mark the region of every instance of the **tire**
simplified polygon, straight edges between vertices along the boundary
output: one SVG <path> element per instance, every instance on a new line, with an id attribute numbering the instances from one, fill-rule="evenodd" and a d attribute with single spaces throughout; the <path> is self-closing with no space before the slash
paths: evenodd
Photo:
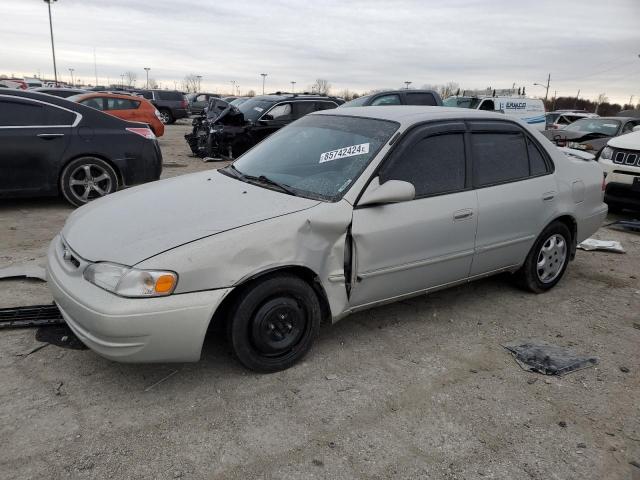
<path id="1" fill-rule="evenodd" d="M 555 221 L 548 225 L 539 236 L 527 257 L 524 264 L 516 274 L 517 280 L 521 287 L 536 293 L 542 293 L 554 287 L 564 275 L 571 255 L 572 237 L 568 228 L 563 222 Z"/>
<path id="2" fill-rule="evenodd" d="M 231 308 L 227 323 L 227 337 L 234 355 L 246 368 L 259 372 L 266 373 L 279 371 L 289 368 L 305 356 L 318 335 L 321 319 L 321 310 L 319 300 L 313 288 L 300 278 L 289 274 L 276 274 L 256 281 L 248 285 L 238 296 Z"/>
<path id="3" fill-rule="evenodd" d="M 166 125 L 175 123 L 175 119 L 172 114 L 170 110 L 164 108 L 159 110 L 161 122 Z"/>
<path id="4" fill-rule="evenodd" d="M 104 196 L 117 191 L 119 186 L 118 177 L 112 166 L 104 160 L 94 157 L 82 157 L 69 162 L 64 168 L 60 176 L 60 190 L 64 198 L 70 203 L 75 206 L 82 206 L 90 201 Z"/>

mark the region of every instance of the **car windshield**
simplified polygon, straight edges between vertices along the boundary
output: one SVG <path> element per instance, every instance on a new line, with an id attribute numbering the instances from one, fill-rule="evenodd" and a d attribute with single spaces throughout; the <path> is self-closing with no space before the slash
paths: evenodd
<path id="1" fill-rule="evenodd" d="M 546 115 L 546 124 L 549 125 L 554 124 L 557 119 L 559 118 L 560 114 L 556 113 L 550 113 Z"/>
<path id="2" fill-rule="evenodd" d="M 391 137 L 399 126 L 396 122 L 374 119 L 332 115 L 308 115 L 273 134 L 238 159 L 233 165 L 238 174 L 260 180 L 260 177 L 280 184 L 292 193 L 301 196 L 331 201 L 339 200 L 380 149 Z"/>
<path id="3" fill-rule="evenodd" d="M 247 98 L 238 98 L 230 102 L 230 104 L 237 107 L 243 103 L 244 103 L 250 99 Z"/>
<path id="4" fill-rule="evenodd" d="M 363 96 L 352 100 L 341 105 L 339 108 L 352 107 L 356 107 L 363 106 L 367 101 L 370 97 L 370 95 L 368 96 Z"/>
<path id="5" fill-rule="evenodd" d="M 275 103 L 277 103 L 272 100 L 254 99 L 250 99 L 243 103 L 238 106 L 238 110 L 243 113 L 245 120 L 249 121 L 254 122 L 270 107 Z"/>
<path id="6" fill-rule="evenodd" d="M 564 130 L 577 132 L 585 134 L 596 133 L 608 136 L 615 136 L 621 124 L 619 120 L 603 119 L 598 119 L 592 118 L 590 119 L 581 119 L 567 126 Z"/>
<path id="7" fill-rule="evenodd" d="M 448 107 L 467 108 L 476 109 L 480 103 L 480 99 L 473 97 L 458 97 L 454 96 L 448 98 L 443 101 L 443 106 Z"/>

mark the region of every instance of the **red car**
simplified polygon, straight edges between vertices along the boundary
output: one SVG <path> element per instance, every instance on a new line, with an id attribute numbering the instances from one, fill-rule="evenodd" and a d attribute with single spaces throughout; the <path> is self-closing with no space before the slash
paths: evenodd
<path id="1" fill-rule="evenodd" d="M 158 138 L 164 134 L 164 125 L 160 119 L 160 114 L 156 108 L 147 100 L 141 97 L 123 94 L 119 94 L 103 92 L 81 94 L 70 97 L 67 99 L 103 111 L 108 114 L 118 117 L 125 120 L 141 122 L 147 124 Z"/>

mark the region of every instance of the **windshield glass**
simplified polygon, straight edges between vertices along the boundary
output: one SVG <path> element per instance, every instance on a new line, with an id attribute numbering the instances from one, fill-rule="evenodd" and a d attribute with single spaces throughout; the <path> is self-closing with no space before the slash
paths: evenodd
<path id="1" fill-rule="evenodd" d="M 235 106 L 237 107 L 248 100 L 248 98 L 244 98 L 240 97 L 242 98 L 238 98 L 230 102 L 230 104 Z"/>
<path id="2" fill-rule="evenodd" d="M 549 125 L 554 124 L 560 115 L 561 114 L 555 113 L 550 113 L 546 115 L 546 124 Z"/>
<path id="3" fill-rule="evenodd" d="M 565 131 L 571 131 L 583 133 L 583 134 L 596 133 L 608 136 L 615 136 L 620 126 L 620 121 L 607 119 L 594 119 L 581 119 L 569 125 L 564 128 Z"/>
<path id="4" fill-rule="evenodd" d="M 243 113 L 245 120 L 254 122 L 270 107 L 276 102 L 272 100 L 250 99 L 243 103 L 238 106 L 239 111 Z"/>
<path id="5" fill-rule="evenodd" d="M 333 201 L 338 200 L 360 174 L 379 150 L 391 137 L 400 125 L 391 121 L 332 115 L 308 115 L 280 130 L 263 141 L 238 159 L 233 165 L 241 174 L 254 177 L 263 176 L 288 188 L 296 195 Z"/>
<path id="6" fill-rule="evenodd" d="M 443 101 L 443 105 L 447 107 L 469 108 L 473 109 L 477 108 L 480 102 L 480 99 L 472 97 L 458 97 L 454 96 L 448 98 Z"/>
<path id="7" fill-rule="evenodd" d="M 357 98 L 343 104 L 338 108 L 351 107 L 357 107 L 362 106 L 369 100 L 370 96 L 364 96 Z"/>

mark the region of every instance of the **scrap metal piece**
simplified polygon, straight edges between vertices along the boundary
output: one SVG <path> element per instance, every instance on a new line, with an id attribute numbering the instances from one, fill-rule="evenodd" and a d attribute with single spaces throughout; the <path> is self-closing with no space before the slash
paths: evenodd
<path id="1" fill-rule="evenodd" d="M 627 231 L 631 231 L 636 233 L 640 233 L 640 220 L 634 220 L 618 220 L 606 226 L 613 227 L 617 229 L 621 229 Z"/>
<path id="2" fill-rule="evenodd" d="M 51 304 L 49 305 L 39 305 L 27 306 L 4 308 L 0 309 L 0 329 L 9 328 L 22 328 L 35 327 L 64 324 L 64 320 L 60 311 L 56 305 Z"/>
<path id="3" fill-rule="evenodd" d="M 555 375 L 559 376 L 596 365 L 598 361 L 597 357 L 582 356 L 578 355 L 570 349 L 545 342 L 536 340 L 522 340 L 501 345 L 512 353 L 516 361 L 524 370 L 531 371 L 547 375 Z"/>
<path id="4" fill-rule="evenodd" d="M 616 241 L 596 240 L 598 239 L 589 238 L 578 244 L 577 248 L 588 251 L 598 250 L 607 251 L 618 253 L 626 253 L 620 242 Z"/>
<path id="5" fill-rule="evenodd" d="M 25 262 L 19 264 L 8 266 L 9 267 L 0 268 L 0 279 L 20 277 L 35 278 L 46 282 L 46 272 L 45 268 L 33 262 Z"/>

